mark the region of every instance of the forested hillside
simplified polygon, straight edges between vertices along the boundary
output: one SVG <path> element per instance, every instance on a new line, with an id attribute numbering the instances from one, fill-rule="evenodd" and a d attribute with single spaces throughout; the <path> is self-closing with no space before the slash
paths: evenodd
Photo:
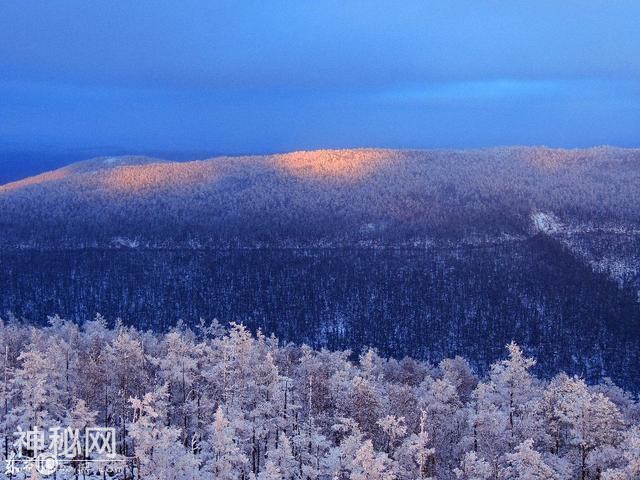
<path id="1" fill-rule="evenodd" d="M 640 390 L 640 252 L 640 151 L 604 147 L 585 150 L 555 150 L 543 148 L 509 148 L 468 151 L 417 151 L 361 150 L 304 152 L 258 157 L 238 157 L 179 163 L 139 157 L 98 158 L 0 187 L 0 313 L 42 324 L 52 312 L 82 322 L 101 312 L 112 323 L 119 317 L 127 324 L 166 332 L 178 318 L 193 326 L 202 318 L 228 322 L 241 320 L 251 329 L 277 334 L 283 340 L 336 349 L 376 346 L 382 354 L 402 358 L 405 354 L 434 362 L 458 355 L 466 356 L 477 373 L 485 373 L 512 339 L 527 347 L 539 358 L 535 373 L 548 377 L 560 370 L 581 375 L 592 383 L 609 376 L 627 389 Z"/>
<path id="2" fill-rule="evenodd" d="M 420 479 L 457 480 L 574 479 L 630 480 L 640 477 L 640 404 L 611 382 L 589 387 L 582 379 L 559 373 L 548 382 L 531 374 L 535 361 L 516 344 L 510 343 L 485 377 L 476 377 L 463 357 L 448 358 L 435 365 L 406 358 L 400 361 L 381 357 L 374 350 L 364 349 L 354 363 L 348 352 L 320 350 L 280 343 L 274 336 L 252 335 L 243 325 L 233 324 L 227 330 L 216 323 L 202 323 L 192 330 L 181 325 L 164 335 L 118 325 L 110 330 L 100 315 L 81 326 L 52 316 L 47 327 L 39 329 L 0 321 L 0 350 L 5 352 L 1 396 L 2 436 L 11 435 L 20 425 L 45 430 L 58 424 L 83 430 L 87 426 L 115 427 L 117 456 L 110 461 L 125 470 L 116 478 L 173 479 L 229 479 L 409 480 Z M 63 461 L 71 479 L 85 458 L 78 456 Z M 11 448 L 12 437 L 4 446 L 5 458 Z"/>
<path id="3" fill-rule="evenodd" d="M 541 148 L 509 148 L 472 151 L 427 151 L 351 150 L 304 152 L 258 157 L 215 158 L 210 160 L 179 163 L 136 157 L 101 158 L 84 162 L 0 187 L 0 221 L 3 244 L 52 246 L 107 245 L 119 236 L 141 245 L 211 245 L 268 242 L 336 241 L 353 242 L 369 240 L 402 242 L 441 236 L 520 234 L 531 231 L 531 215 L 537 212 L 549 213 L 572 225 L 637 227 L 640 190 L 640 151 L 605 148 L 582 150 L 553 150 Z"/>

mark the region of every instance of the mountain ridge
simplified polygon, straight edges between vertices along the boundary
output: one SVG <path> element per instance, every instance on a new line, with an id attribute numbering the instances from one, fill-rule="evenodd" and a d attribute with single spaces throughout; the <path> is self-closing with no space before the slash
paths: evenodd
<path id="1" fill-rule="evenodd" d="M 556 148 L 544 146 L 511 145 L 507 146 L 486 147 L 465 149 L 416 149 L 364 147 L 337 149 L 297 150 L 286 152 L 271 154 L 239 155 L 222 155 L 194 160 L 178 161 L 142 155 L 124 155 L 91 157 L 85 160 L 70 163 L 61 167 L 0 185 L 0 191 L 4 189 L 8 190 L 18 187 L 21 183 L 34 184 L 32 180 L 53 175 L 57 172 L 74 173 L 86 173 L 103 169 L 152 164 L 165 164 L 169 163 L 184 164 L 194 164 L 206 162 L 242 160 L 249 159 L 261 159 L 301 155 L 354 153 L 355 152 L 366 152 L 433 153 L 463 154 L 484 153 L 500 153 L 505 152 L 514 153 L 532 151 L 571 153 L 640 153 L 640 148 L 632 148 L 603 145 L 581 148 Z"/>
<path id="2" fill-rule="evenodd" d="M 0 240 L 5 246 L 15 240 L 40 243 L 55 242 L 57 236 L 85 243 L 90 240 L 105 244 L 113 237 L 132 237 L 192 240 L 213 244 L 217 242 L 346 241 L 376 240 L 397 242 L 426 237 L 519 234 L 530 231 L 531 215 L 537 211 L 553 214 L 566 223 L 616 223 L 637 225 L 640 207 L 634 199 L 640 196 L 640 150 L 603 147 L 567 150 L 532 147 L 504 147 L 463 151 L 368 149 L 304 151 L 262 156 L 219 157 L 182 163 L 140 156 L 100 157 L 0 186 L 0 224 L 5 228 Z M 51 230 L 45 240 L 43 230 Z"/>

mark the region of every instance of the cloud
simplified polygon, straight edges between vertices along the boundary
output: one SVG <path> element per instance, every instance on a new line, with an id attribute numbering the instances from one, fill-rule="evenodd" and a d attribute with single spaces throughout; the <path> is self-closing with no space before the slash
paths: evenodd
<path id="1" fill-rule="evenodd" d="M 602 0 L 514 2 L 445 0 L 396 2 L 375 0 L 310 2 L 288 1 L 189 1 L 174 3 L 116 0 L 104 4 L 74 0 L 60 4 L 27 0 L 20 2 L 3 2 L 0 18 L 0 73 L 4 78 L 44 80 L 107 85 L 200 88 L 336 88 L 395 85 L 402 82 L 466 81 L 493 80 L 505 78 L 528 80 L 555 78 L 640 78 L 640 58 L 637 54 L 640 36 L 635 20 L 640 17 L 640 3 L 629 0 L 608 3 Z"/>
<path id="2" fill-rule="evenodd" d="M 102 3 L 73 0 L 61 3 L 26 0 L 0 4 L 0 142 L 43 142 L 85 146 L 110 144 L 140 148 L 203 148 L 234 153 L 351 146 L 430 147 L 526 143 L 544 143 L 570 146 L 599 143 L 636 144 L 640 109 L 638 98 L 640 32 L 635 21 L 640 15 L 640 3 L 631 0 L 551 1 L 442 0 L 397 2 L 376 0 L 277 1 L 184 1 L 179 3 L 118 0 Z"/>
<path id="3" fill-rule="evenodd" d="M 534 80 L 504 79 L 500 80 L 453 82 L 444 82 L 400 87 L 381 91 L 373 95 L 383 102 L 411 105 L 437 105 L 452 104 L 465 105 L 489 102 L 513 102 L 526 101 L 530 102 L 541 101 L 545 102 L 597 100 L 601 101 L 616 100 L 638 100 L 640 96 L 640 81 L 626 80 L 581 79 L 577 80 Z"/>

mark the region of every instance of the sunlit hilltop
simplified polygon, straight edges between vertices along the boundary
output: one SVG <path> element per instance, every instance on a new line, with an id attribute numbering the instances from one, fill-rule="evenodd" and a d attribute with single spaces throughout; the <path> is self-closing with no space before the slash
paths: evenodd
<path id="1" fill-rule="evenodd" d="M 290 173 L 297 176 L 311 178 L 328 178 L 353 179 L 362 177 L 388 164 L 394 152 L 387 150 L 363 149 L 355 150 L 331 150 L 303 151 L 273 156 L 277 166 Z"/>
<path id="2" fill-rule="evenodd" d="M 153 163 L 142 165 L 121 166 L 106 171 L 102 174 L 101 183 L 106 189 L 116 192 L 141 192 L 200 184 L 209 182 L 215 179 L 217 171 L 215 164 L 208 162 L 199 162 L 173 163 Z"/>
<path id="3" fill-rule="evenodd" d="M 47 172 L 3 185 L 0 186 L 0 193 L 14 190 L 33 185 L 37 185 L 56 180 L 60 180 L 66 177 L 72 172 L 67 168 L 62 168 L 53 171 Z"/>

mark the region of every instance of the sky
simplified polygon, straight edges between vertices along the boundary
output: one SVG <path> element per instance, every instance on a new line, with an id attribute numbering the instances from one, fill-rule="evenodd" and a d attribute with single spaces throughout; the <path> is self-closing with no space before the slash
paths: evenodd
<path id="1" fill-rule="evenodd" d="M 411 148 L 466 148 L 497 145 L 529 144 L 571 147 L 598 145 L 640 146 L 640 2 L 633 0 L 494 1 L 490 0 L 316 1 L 229 1 L 221 0 L 141 1 L 51 1 L 9 0 L 0 2 L 0 148 L 15 151 L 45 149 L 71 151 L 259 153 L 321 148 L 372 147 Z"/>

